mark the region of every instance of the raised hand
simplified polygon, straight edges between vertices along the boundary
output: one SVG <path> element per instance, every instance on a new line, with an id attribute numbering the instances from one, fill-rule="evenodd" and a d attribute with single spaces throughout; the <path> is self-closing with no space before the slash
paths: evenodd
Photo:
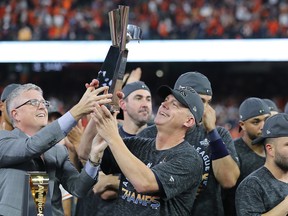
<path id="1" fill-rule="evenodd" d="M 113 113 L 113 116 L 107 108 L 106 106 L 97 105 L 94 110 L 94 111 L 91 115 L 92 119 L 95 121 L 97 130 L 99 135 L 109 143 L 112 138 L 119 135 L 117 123 L 116 117 L 118 113 L 118 112 Z"/>
<path id="2" fill-rule="evenodd" d="M 130 74 L 128 73 L 125 74 L 123 79 L 123 83 L 127 83 L 125 84 L 131 83 L 136 81 L 140 81 L 142 73 L 142 71 L 140 67 L 135 68 L 137 69 L 132 70 Z"/>
<path id="3" fill-rule="evenodd" d="M 77 121 L 85 115 L 89 114 L 94 111 L 95 106 L 98 105 L 108 104 L 112 102 L 112 94 L 109 94 L 108 91 L 109 87 L 105 86 L 106 87 L 101 87 L 96 89 L 93 87 L 88 87 L 86 91 L 80 100 L 70 111 L 72 115 Z M 99 96 L 100 93 L 104 93 L 100 95 Z"/>
<path id="4" fill-rule="evenodd" d="M 81 138 L 84 131 L 84 128 L 82 124 L 82 120 L 80 119 L 75 127 L 68 133 L 67 137 L 73 146 L 70 147 L 75 151 L 77 151 L 79 143 L 80 143 Z"/>
<path id="5" fill-rule="evenodd" d="M 90 152 L 89 159 L 94 162 L 101 162 L 101 160 L 103 156 L 104 151 L 108 145 L 106 141 L 98 134 L 94 137 L 94 138 L 92 142 L 91 150 Z"/>
<path id="6" fill-rule="evenodd" d="M 209 132 L 216 128 L 216 113 L 214 109 L 208 104 L 205 107 L 205 108 L 202 121 L 205 128 L 207 132 Z"/>

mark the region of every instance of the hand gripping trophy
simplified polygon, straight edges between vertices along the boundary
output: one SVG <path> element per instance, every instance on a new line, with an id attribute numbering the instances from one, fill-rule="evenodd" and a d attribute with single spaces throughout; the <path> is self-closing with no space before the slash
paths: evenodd
<path id="1" fill-rule="evenodd" d="M 128 24 L 129 7 L 120 5 L 118 9 L 113 10 L 108 13 L 109 19 L 110 31 L 112 43 L 100 71 L 99 70 L 97 79 L 100 81 L 100 86 L 109 86 L 109 93 L 112 93 L 113 95 L 112 101 L 110 109 L 111 112 L 119 110 L 119 102 L 117 97 L 116 92 L 122 89 L 123 80 L 127 61 L 128 51 L 126 48 L 126 44 L 131 40 L 136 40 L 140 41 L 142 32 L 138 26 Z"/>

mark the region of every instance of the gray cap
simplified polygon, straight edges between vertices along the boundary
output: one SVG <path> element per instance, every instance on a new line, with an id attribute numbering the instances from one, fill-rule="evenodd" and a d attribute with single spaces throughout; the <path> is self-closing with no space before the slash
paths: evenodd
<path id="1" fill-rule="evenodd" d="M 204 106 L 202 101 L 200 97 L 197 92 L 193 89 L 192 88 L 188 89 L 172 89 L 168 86 L 162 86 L 158 89 L 158 93 L 162 98 L 166 98 L 169 94 L 171 94 L 183 105 L 188 108 L 194 116 L 197 124 L 199 124 L 201 121 L 203 114 L 204 110 Z"/>
<path id="2" fill-rule="evenodd" d="M 19 84 L 12 83 L 12 84 L 7 85 L 4 89 L 1 95 L 1 101 L 5 101 L 10 93 L 15 89 L 21 85 Z"/>
<path id="3" fill-rule="evenodd" d="M 288 101 L 285 105 L 284 109 L 284 113 L 287 113 L 288 115 Z"/>
<path id="4" fill-rule="evenodd" d="M 199 94 L 207 95 L 212 96 L 212 91 L 211 84 L 207 77 L 204 75 L 200 73 L 195 71 L 196 72 L 187 72 L 181 75 L 176 81 L 174 87 L 174 89 L 182 89 L 187 87 L 191 87 Z"/>
<path id="5" fill-rule="evenodd" d="M 127 98 L 128 95 L 137 90 L 143 89 L 149 91 L 150 93 L 150 90 L 146 84 L 144 82 L 140 81 L 134 81 L 136 82 L 129 83 L 124 86 L 122 90 L 122 91 L 124 94 L 124 99 Z"/>
<path id="6" fill-rule="evenodd" d="M 278 108 L 274 101 L 270 100 L 272 99 L 268 99 L 264 98 L 266 99 L 262 99 L 267 105 L 269 107 L 270 111 L 274 111 L 279 112 Z"/>
<path id="7" fill-rule="evenodd" d="M 288 114 L 284 113 L 278 113 L 273 116 L 269 117 L 265 122 L 263 127 L 262 134 L 261 136 L 252 141 L 252 144 L 264 143 L 262 142 L 267 138 L 287 137 L 288 137 Z"/>
<path id="8" fill-rule="evenodd" d="M 248 98 L 242 102 L 239 108 L 239 117 L 241 121 L 245 121 L 248 119 L 261 115 L 270 114 L 270 112 L 269 108 L 263 100 L 259 98 L 255 97 L 251 97 L 249 98 Z"/>

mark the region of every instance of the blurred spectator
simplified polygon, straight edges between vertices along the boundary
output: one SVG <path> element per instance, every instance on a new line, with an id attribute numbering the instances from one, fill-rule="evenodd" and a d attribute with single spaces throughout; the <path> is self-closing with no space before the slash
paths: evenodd
<path id="1" fill-rule="evenodd" d="M 0 1 L 0 40 L 23 40 L 23 38 L 31 40 L 110 40 L 110 34 L 108 12 L 117 8 L 121 4 L 130 6 L 129 23 L 140 26 L 143 32 L 143 39 L 219 39 L 223 38 L 227 39 L 244 38 L 288 38 L 288 3 L 284 0 L 273 0 L 265 1 L 257 0 L 253 1 L 243 0 L 230 0 L 218 1 L 208 0 L 204 1 L 182 0 L 178 1 L 174 0 L 167 1 L 159 0 L 137 1 L 114 0 L 110 1 L 92 0 L 65 0 L 61 1 L 57 0 L 35 0 L 31 1 L 27 0 Z"/>
<path id="2" fill-rule="evenodd" d="M 285 105 L 284 109 L 284 113 L 287 113 L 288 115 L 288 101 Z"/>
<path id="3" fill-rule="evenodd" d="M 11 83 L 4 88 L 2 94 L 1 92 L 0 107 L 0 112 L 1 116 L 0 121 L 0 130 L 9 130 L 9 131 L 13 130 L 14 127 L 13 127 L 10 119 L 7 112 L 6 105 L 6 100 L 9 94 L 15 89 L 20 86 L 20 84 L 12 83 Z"/>

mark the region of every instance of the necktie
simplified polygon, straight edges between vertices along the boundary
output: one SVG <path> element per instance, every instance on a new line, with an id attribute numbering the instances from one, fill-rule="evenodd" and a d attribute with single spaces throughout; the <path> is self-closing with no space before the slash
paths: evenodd
<path id="1" fill-rule="evenodd" d="M 34 166 L 34 171 L 46 171 L 45 165 L 41 157 L 39 156 L 37 157 L 36 157 L 32 159 Z"/>

